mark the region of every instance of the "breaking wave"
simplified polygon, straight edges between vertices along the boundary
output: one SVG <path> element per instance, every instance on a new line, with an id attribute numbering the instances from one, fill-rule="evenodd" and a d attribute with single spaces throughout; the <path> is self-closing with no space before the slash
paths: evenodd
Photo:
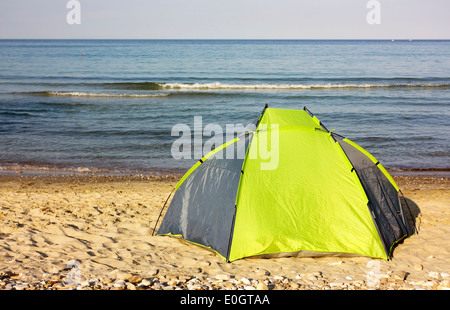
<path id="1" fill-rule="evenodd" d="M 233 90 L 246 90 L 244 89 L 253 90 L 289 90 L 320 89 L 335 89 L 358 88 L 391 88 L 402 87 L 406 88 L 410 87 L 415 88 L 437 88 L 450 87 L 450 83 L 402 83 L 392 84 L 386 83 L 372 84 L 368 83 L 364 84 L 334 84 L 330 83 L 324 84 L 232 84 L 216 82 L 212 82 L 210 83 L 160 83 L 160 89 L 189 90 L 224 90 L 228 89 Z"/>
<path id="2" fill-rule="evenodd" d="M 165 97 L 169 95 L 167 94 L 131 94 L 124 93 L 120 94 L 112 93 L 97 93 L 81 92 L 59 91 L 44 91 L 40 92 L 34 92 L 26 93 L 31 95 L 50 96 L 55 96 L 78 97 L 118 97 L 133 98 L 133 97 L 137 98 L 160 97 Z"/>

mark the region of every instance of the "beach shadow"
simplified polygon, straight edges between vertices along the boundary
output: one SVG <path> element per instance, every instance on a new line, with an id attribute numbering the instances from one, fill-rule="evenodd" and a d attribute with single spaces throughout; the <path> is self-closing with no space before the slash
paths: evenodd
<path id="1" fill-rule="evenodd" d="M 403 213 L 404 213 L 410 225 L 415 231 L 416 235 L 420 230 L 420 216 L 421 212 L 419 206 L 412 200 L 406 197 L 402 196 L 400 198 Z"/>
<path id="2" fill-rule="evenodd" d="M 419 207 L 414 201 L 410 199 L 405 197 L 402 195 L 400 198 L 401 205 L 403 213 L 408 221 L 413 231 L 413 233 L 411 236 L 415 234 L 418 234 L 420 229 L 420 218 L 421 212 Z M 393 250 L 399 246 L 399 245 L 404 243 L 404 242 L 409 236 L 407 237 L 400 240 L 400 241 L 393 245 Z M 394 259 L 395 255 L 395 251 L 393 251 L 393 254 L 392 256 Z"/>

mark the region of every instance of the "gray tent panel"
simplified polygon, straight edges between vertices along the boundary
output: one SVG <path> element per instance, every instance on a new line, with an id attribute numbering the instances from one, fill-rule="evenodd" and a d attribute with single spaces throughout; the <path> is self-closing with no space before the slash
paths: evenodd
<path id="1" fill-rule="evenodd" d="M 367 195 L 372 213 L 381 237 L 385 245 L 386 251 L 389 255 L 392 246 L 397 241 L 406 236 L 412 235 L 414 232 L 404 214 L 397 191 L 380 169 L 364 154 L 352 146 L 341 139 L 337 138 L 337 140 L 349 159 L 353 166 Z"/>
<path id="2" fill-rule="evenodd" d="M 166 234 L 181 235 L 184 239 L 212 248 L 227 259 L 234 221 L 236 199 L 244 158 L 220 159 L 211 156 L 195 169 L 178 188 L 175 194 L 159 229 L 157 234 Z M 249 136 L 245 136 L 245 144 L 233 143 L 225 148 L 220 152 L 225 152 L 229 147 L 237 151 L 241 148 L 247 148 Z"/>

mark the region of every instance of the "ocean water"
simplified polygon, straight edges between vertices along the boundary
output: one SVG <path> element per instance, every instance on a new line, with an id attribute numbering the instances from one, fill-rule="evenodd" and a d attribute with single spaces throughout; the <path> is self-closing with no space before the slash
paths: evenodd
<path id="1" fill-rule="evenodd" d="M 194 129 L 194 117 L 202 117 L 202 125 L 217 124 L 226 129 L 226 124 L 249 124 L 259 115 L 265 104 L 277 108 L 301 109 L 305 106 L 321 120 L 327 128 L 356 142 L 368 150 L 387 168 L 396 171 L 450 171 L 450 41 L 353 41 L 201 40 L 0 40 L 0 170 L 29 169 L 44 171 L 92 171 L 153 173 L 185 172 L 197 159 L 175 160 L 171 153 L 172 144 L 180 137 L 171 135 L 172 127 L 183 123 Z"/>

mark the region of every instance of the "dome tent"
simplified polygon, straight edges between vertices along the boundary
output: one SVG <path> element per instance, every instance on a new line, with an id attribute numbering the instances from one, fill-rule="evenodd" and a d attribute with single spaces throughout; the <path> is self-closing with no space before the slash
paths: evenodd
<path id="1" fill-rule="evenodd" d="M 157 233 L 161 235 L 180 236 L 187 241 L 210 248 L 230 262 L 245 257 L 288 256 L 357 255 L 386 259 L 391 258 L 394 244 L 414 233 L 402 209 L 398 193 L 399 188 L 384 167 L 368 152 L 350 140 L 331 132 L 308 109 L 296 110 L 270 108 L 266 106 L 256 122 L 256 130 L 248 132 L 216 149 L 197 162 L 180 180 L 174 189 L 175 193 Z M 277 154 L 276 166 L 264 168 L 267 158 L 258 152 L 260 146 L 266 142 Z M 225 152 L 229 148 L 245 150 L 245 158 L 224 159 L 225 156 L 216 156 L 218 152 Z"/>

